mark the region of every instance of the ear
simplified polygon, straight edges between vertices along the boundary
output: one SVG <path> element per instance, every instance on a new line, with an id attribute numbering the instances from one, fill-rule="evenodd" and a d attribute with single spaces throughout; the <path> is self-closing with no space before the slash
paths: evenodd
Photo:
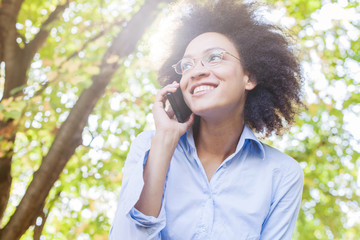
<path id="1" fill-rule="evenodd" d="M 255 88 L 257 84 L 255 79 L 250 79 L 249 75 L 247 74 L 245 75 L 244 76 L 245 86 L 245 90 L 249 91 Z"/>

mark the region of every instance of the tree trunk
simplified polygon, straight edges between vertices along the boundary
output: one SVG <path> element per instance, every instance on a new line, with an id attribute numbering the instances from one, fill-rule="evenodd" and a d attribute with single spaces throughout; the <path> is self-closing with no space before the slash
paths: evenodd
<path id="1" fill-rule="evenodd" d="M 17 32 L 15 26 L 18 12 L 19 12 L 22 1 L 11 1 L 5 0 L 1 2 L 0 9 L 0 62 L 4 61 L 6 62 L 5 69 L 6 78 L 2 100 L 8 98 L 12 89 L 22 85 L 26 82 L 26 68 L 24 68 L 21 56 L 22 51 L 16 42 Z M 15 140 L 16 130 L 12 120 L 5 121 L 0 121 L 0 136 L 2 137 L 1 141 L 6 142 L 12 147 L 0 156 L 0 224 L 2 219 L 8 202 L 12 180 L 11 173 L 11 161 L 13 153 L 13 149 L 12 146 Z"/>
<path id="2" fill-rule="evenodd" d="M 22 49 L 18 45 L 16 40 L 18 36 L 16 25 L 17 17 L 21 7 L 23 0 L 15 0 L 11 1 L 7 0 L 3 0 L 0 5 L 0 62 L 5 61 L 5 82 L 3 94 L 1 101 L 21 94 L 21 91 L 13 95 L 12 90 L 25 85 L 27 81 L 27 72 L 35 54 L 44 44 L 46 39 L 49 34 L 47 27 L 51 22 L 55 21 L 68 5 L 68 0 L 64 5 L 60 5 L 51 13 L 46 21 L 42 25 L 39 31 L 31 42 Z M 13 154 L 13 146 L 15 139 L 17 130 L 12 119 L 4 121 L 0 121 L 0 136 L 2 137 L 1 141 L 6 142 L 11 146 L 4 155 L 0 155 L 0 224 L 3 217 L 8 202 L 12 180 L 11 173 L 11 162 Z"/>
<path id="3" fill-rule="evenodd" d="M 27 78 L 26 74 L 27 70 L 30 65 L 30 61 L 26 63 L 21 50 L 16 43 L 16 40 L 11 37 L 17 29 L 11 29 L 8 31 L 9 35 L 5 39 L 5 46 L 7 46 L 4 52 L 4 59 L 6 63 L 5 68 L 6 79 L 4 89 L 3 96 L 2 100 L 7 99 L 11 96 L 11 90 L 26 84 Z M 12 147 L 6 150 L 6 154 L 0 156 L 0 224 L 7 205 L 10 192 L 11 184 L 12 180 L 11 173 L 11 162 L 13 154 L 13 147 L 17 130 L 12 119 L 4 121 L 0 121 L 0 136 L 2 136 L 1 141 L 6 142 Z"/>
<path id="4" fill-rule="evenodd" d="M 13 151 L 3 153 L 0 157 L 0 225 L 9 199 L 12 180 L 11 173 L 10 175 L 11 169 L 11 161 L 13 153 Z M 5 123 L 6 125 L 5 127 L 1 126 L 2 124 L 0 121 L 0 135 L 2 138 L 3 143 L 5 141 L 9 143 L 7 144 L 11 144 L 14 142 L 16 130 L 13 124 L 13 121 L 12 121 Z"/>

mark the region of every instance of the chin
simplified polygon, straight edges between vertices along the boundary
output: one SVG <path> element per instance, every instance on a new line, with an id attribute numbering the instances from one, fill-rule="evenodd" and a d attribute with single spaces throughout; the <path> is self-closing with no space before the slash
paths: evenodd
<path id="1" fill-rule="evenodd" d="M 208 106 L 204 107 L 198 107 L 192 108 L 193 113 L 196 115 L 201 116 L 199 117 L 204 117 L 218 114 L 219 108 L 220 107 L 211 106 Z"/>

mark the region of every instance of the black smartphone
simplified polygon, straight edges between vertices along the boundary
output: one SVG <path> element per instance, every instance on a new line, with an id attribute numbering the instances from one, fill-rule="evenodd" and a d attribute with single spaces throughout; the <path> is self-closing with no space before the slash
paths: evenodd
<path id="1" fill-rule="evenodd" d="M 183 123 L 187 121 L 190 116 L 192 112 L 185 102 L 180 87 L 173 93 L 167 93 L 167 98 L 169 101 L 176 117 L 178 121 L 178 122 Z"/>

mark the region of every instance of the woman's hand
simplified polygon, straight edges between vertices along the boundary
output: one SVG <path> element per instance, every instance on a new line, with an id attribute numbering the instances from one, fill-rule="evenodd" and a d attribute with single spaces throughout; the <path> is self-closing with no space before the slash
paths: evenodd
<path id="1" fill-rule="evenodd" d="M 152 109 L 153 114 L 156 128 L 156 131 L 163 131 L 175 134 L 176 137 L 180 138 L 190 127 L 193 123 L 194 119 L 194 114 L 192 114 L 186 122 L 180 123 L 177 121 L 171 106 L 169 106 L 169 109 L 165 109 L 165 103 L 167 99 L 166 94 L 170 92 L 175 92 L 180 85 L 174 81 L 173 83 L 166 86 L 159 91 L 156 96 L 155 102 Z"/>
<path id="2" fill-rule="evenodd" d="M 169 92 L 175 92 L 179 85 L 179 84 L 175 82 L 162 88 L 157 94 L 153 108 L 153 114 L 156 127 L 156 132 L 151 142 L 151 146 L 147 161 L 144 168 L 143 178 L 144 180 L 144 186 L 138 201 L 135 205 L 135 208 L 146 215 L 151 216 L 158 217 L 161 209 L 164 190 L 165 181 L 169 166 L 171 160 L 180 137 L 186 132 L 193 123 L 194 119 L 194 115 L 193 113 L 185 123 L 180 123 L 176 120 L 172 109 L 165 110 L 164 106 L 167 99 L 166 94 Z"/>

